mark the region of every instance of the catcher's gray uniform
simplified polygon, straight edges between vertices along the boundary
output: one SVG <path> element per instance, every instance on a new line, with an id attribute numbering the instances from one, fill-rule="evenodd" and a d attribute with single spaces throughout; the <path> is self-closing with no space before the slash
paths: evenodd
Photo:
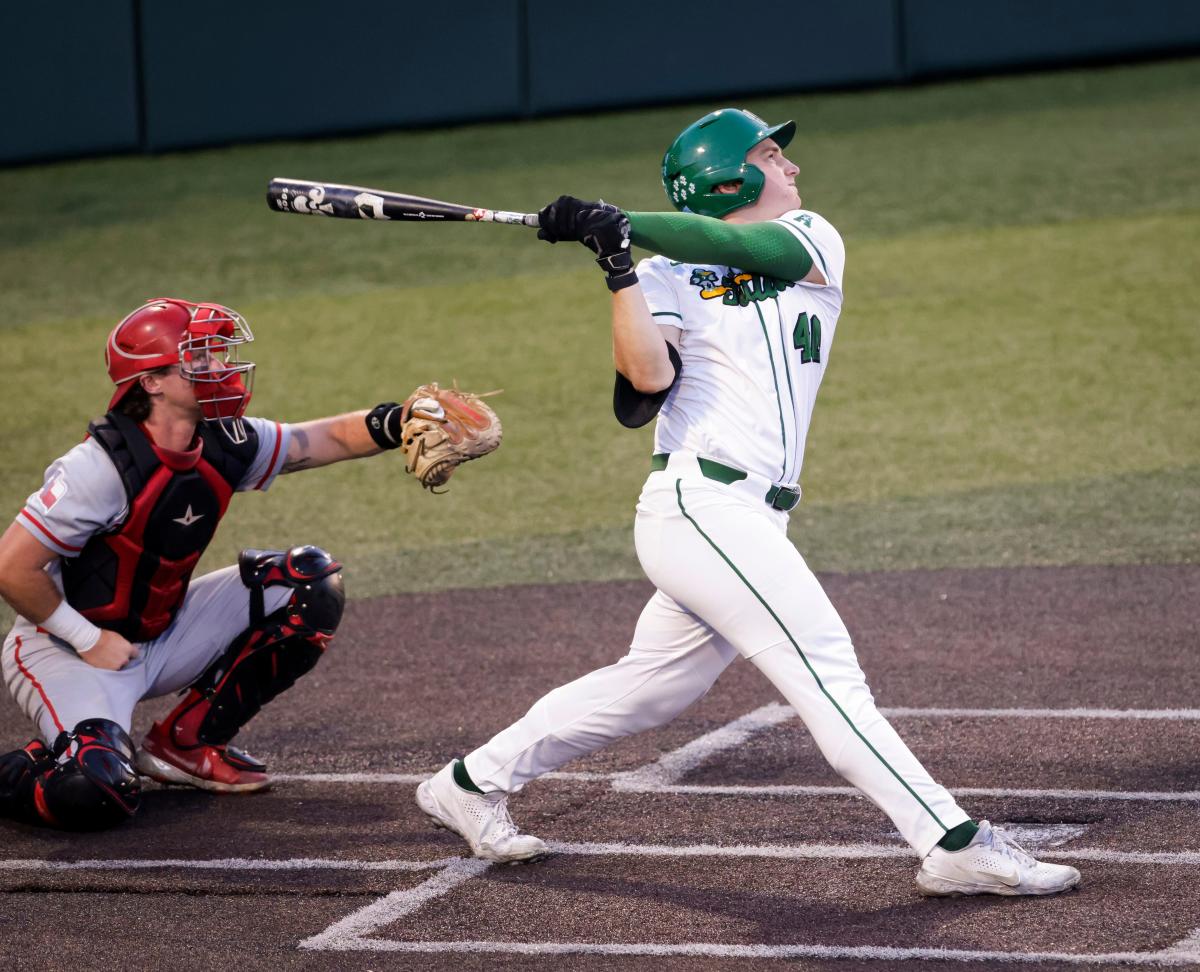
<path id="1" fill-rule="evenodd" d="M 68 646 L 19 615 L 4 643 L 0 664 L 6 686 L 46 742 L 52 743 L 58 734 L 89 718 L 105 718 L 129 731 L 133 708 L 139 700 L 170 694 L 192 684 L 249 624 L 249 592 L 241 581 L 236 565 L 193 579 L 180 610 L 169 627 L 156 638 L 139 646 L 140 654 L 119 671 L 102 670 L 87 663 Z M 90 537 L 124 521 L 128 504 L 122 481 L 110 458 L 94 440 L 86 439 L 48 467 L 42 488 L 29 496 L 16 521 L 48 548 L 66 559 L 77 555 Z M 284 463 L 291 434 L 288 425 L 262 419 L 244 419 L 258 434 L 258 449 L 237 490 L 267 490 Z M 267 614 L 286 603 L 292 591 L 284 586 L 264 590 Z M 188 506 L 175 521 L 184 528 L 202 519 Z M 61 591 L 62 585 L 58 559 L 46 568 Z"/>

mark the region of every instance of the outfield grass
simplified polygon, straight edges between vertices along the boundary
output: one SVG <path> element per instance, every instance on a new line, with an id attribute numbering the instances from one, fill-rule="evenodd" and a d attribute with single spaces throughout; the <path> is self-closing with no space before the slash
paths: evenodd
<path id="1" fill-rule="evenodd" d="M 391 456 L 281 479 L 271 491 L 236 503 L 202 566 L 227 562 L 238 546 L 319 542 L 343 557 L 358 594 L 496 583 L 638 576 L 629 523 L 650 450 L 649 431 L 624 431 L 612 418 L 607 298 L 586 253 L 511 227 L 377 225 L 287 217 L 268 212 L 262 193 L 271 175 L 341 180 L 514 209 L 534 209 L 562 191 L 607 198 L 631 209 L 663 209 L 656 168 L 664 143 L 708 104 L 604 115 L 166 155 L 84 161 L 0 171 L 0 317 L 9 368 L 0 418 L 0 504 L 15 512 L 49 459 L 68 448 L 107 398 L 101 342 L 112 323 L 144 298 L 164 294 L 223 301 L 243 311 L 254 325 L 259 369 L 253 412 L 293 421 L 399 397 L 427 378 L 506 390 L 495 403 L 507 426 L 497 455 L 462 471 L 446 497 L 421 493 Z M 1200 247 L 1200 60 L 865 92 L 754 99 L 747 104 L 771 120 L 795 116 L 801 129 L 793 151 L 806 204 L 834 221 L 848 244 L 847 301 L 812 430 L 794 534 L 818 571 L 1038 563 L 1196 562 L 1200 557 L 1200 282 L 1195 259 Z"/>

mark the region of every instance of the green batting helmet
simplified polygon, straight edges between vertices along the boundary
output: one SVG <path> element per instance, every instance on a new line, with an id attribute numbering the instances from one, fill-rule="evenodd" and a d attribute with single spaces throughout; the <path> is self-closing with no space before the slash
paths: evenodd
<path id="1" fill-rule="evenodd" d="M 677 210 L 718 217 L 755 202 L 762 190 L 766 177 L 757 166 L 746 163 L 745 156 L 750 149 L 767 138 L 773 138 L 781 148 L 787 146 L 794 136 L 796 127 L 793 120 L 773 127 L 747 110 L 726 108 L 714 111 L 688 126 L 675 140 L 664 156 L 662 171 L 663 184 L 669 199 Z M 729 194 L 714 193 L 716 185 L 733 181 L 742 182 L 736 193 Z"/>

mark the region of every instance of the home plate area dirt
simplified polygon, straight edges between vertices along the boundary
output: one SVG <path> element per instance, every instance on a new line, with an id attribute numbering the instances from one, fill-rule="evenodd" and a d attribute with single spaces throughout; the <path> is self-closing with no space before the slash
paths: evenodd
<path id="1" fill-rule="evenodd" d="M 519 825 L 552 843 L 552 858 L 526 866 L 489 866 L 464 856 L 459 839 L 432 828 L 411 802 L 416 782 L 518 717 L 541 693 L 622 655 L 649 586 L 644 583 L 577 584 L 399 596 L 351 603 L 341 631 L 318 669 L 264 711 L 238 739 L 279 774 L 273 791 L 248 797 L 218 797 L 177 788 L 149 788 L 137 820 L 107 833 L 71 835 L 0 821 L 0 969 L 532 969 L 725 970 L 750 968 L 893 969 L 1200 967 L 1200 619 L 1200 566 L 1140 566 L 923 571 L 821 577 L 851 631 L 878 703 L 923 761 L 973 815 L 1010 827 L 1031 850 L 1081 868 L 1085 880 L 1078 891 L 1046 899 L 922 899 L 911 882 L 918 863 L 882 814 L 831 773 L 800 723 L 750 665 L 736 662 L 707 696 L 667 727 L 622 742 L 532 784 L 510 803 Z M 7 698 L 0 710 L 0 735 L 7 747 L 25 742 L 30 729 Z M 165 698 L 140 707 L 135 737 L 172 703 Z"/>

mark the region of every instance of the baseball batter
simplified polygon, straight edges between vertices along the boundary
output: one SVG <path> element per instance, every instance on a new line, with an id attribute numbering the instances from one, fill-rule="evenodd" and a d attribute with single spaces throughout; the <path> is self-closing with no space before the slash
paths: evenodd
<path id="1" fill-rule="evenodd" d="M 406 444 L 409 468 L 427 486 L 444 484 L 468 444 L 486 438 L 491 449 L 499 442 L 499 423 L 489 430 L 484 406 L 469 410 L 474 428 L 449 447 L 449 414 L 461 396 L 424 385 L 402 405 L 387 401 L 372 409 L 291 425 L 245 417 L 254 365 L 239 358 L 253 336 L 241 315 L 220 305 L 158 298 L 135 310 L 113 329 L 106 344 L 106 363 L 115 387 L 106 416 L 90 424 L 88 438 L 53 463 L 0 541 L 0 593 L 19 615 L 0 656 L 4 682 L 39 734 L 24 747 L 0 756 L 0 815 L 70 829 L 106 828 L 133 815 L 141 802 L 138 771 L 155 779 L 220 792 L 260 791 L 271 783 L 263 764 L 228 743 L 266 703 L 316 665 L 338 626 L 345 603 L 339 562 L 313 545 L 282 551 L 243 550 L 236 565 L 190 580 L 235 491 L 267 490 L 277 475 L 371 455 Z M 181 691 L 183 700 L 150 731 L 137 751 L 128 733 L 138 701 Z"/>
<path id="2" fill-rule="evenodd" d="M 824 217 L 803 208 L 794 182 L 799 170 L 783 153 L 796 132 L 793 121 L 771 127 L 750 112 L 725 108 L 699 119 L 679 135 L 663 159 L 662 182 L 677 213 L 624 213 L 609 205 L 561 197 L 540 212 L 541 239 L 582 242 L 595 252 L 611 289 L 617 418 L 634 427 L 658 415 L 650 472 L 637 506 L 635 541 L 640 563 L 657 590 L 640 615 L 627 656 L 542 697 L 523 718 L 459 761 L 451 762 L 417 789 L 417 805 L 437 823 L 463 835 L 477 856 L 498 861 L 531 860 L 547 852 L 542 840 L 517 830 L 506 810 L 507 797 L 538 776 L 624 736 L 662 725 L 700 698 L 739 653 L 751 662 L 793 705 L 831 765 L 886 813 L 922 861 L 916 881 L 923 894 L 1048 894 L 1074 887 L 1081 878 L 1075 868 L 1038 862 L 986 821 L 975 822 L 928 773 L 876 708 L 844 623 L 787 535 L 788 514 L 799 502 L 804 443 L 842 308 L 846 253 L 840 235 Z M 633 267 L 629 240 L 658 254 Z"/>

